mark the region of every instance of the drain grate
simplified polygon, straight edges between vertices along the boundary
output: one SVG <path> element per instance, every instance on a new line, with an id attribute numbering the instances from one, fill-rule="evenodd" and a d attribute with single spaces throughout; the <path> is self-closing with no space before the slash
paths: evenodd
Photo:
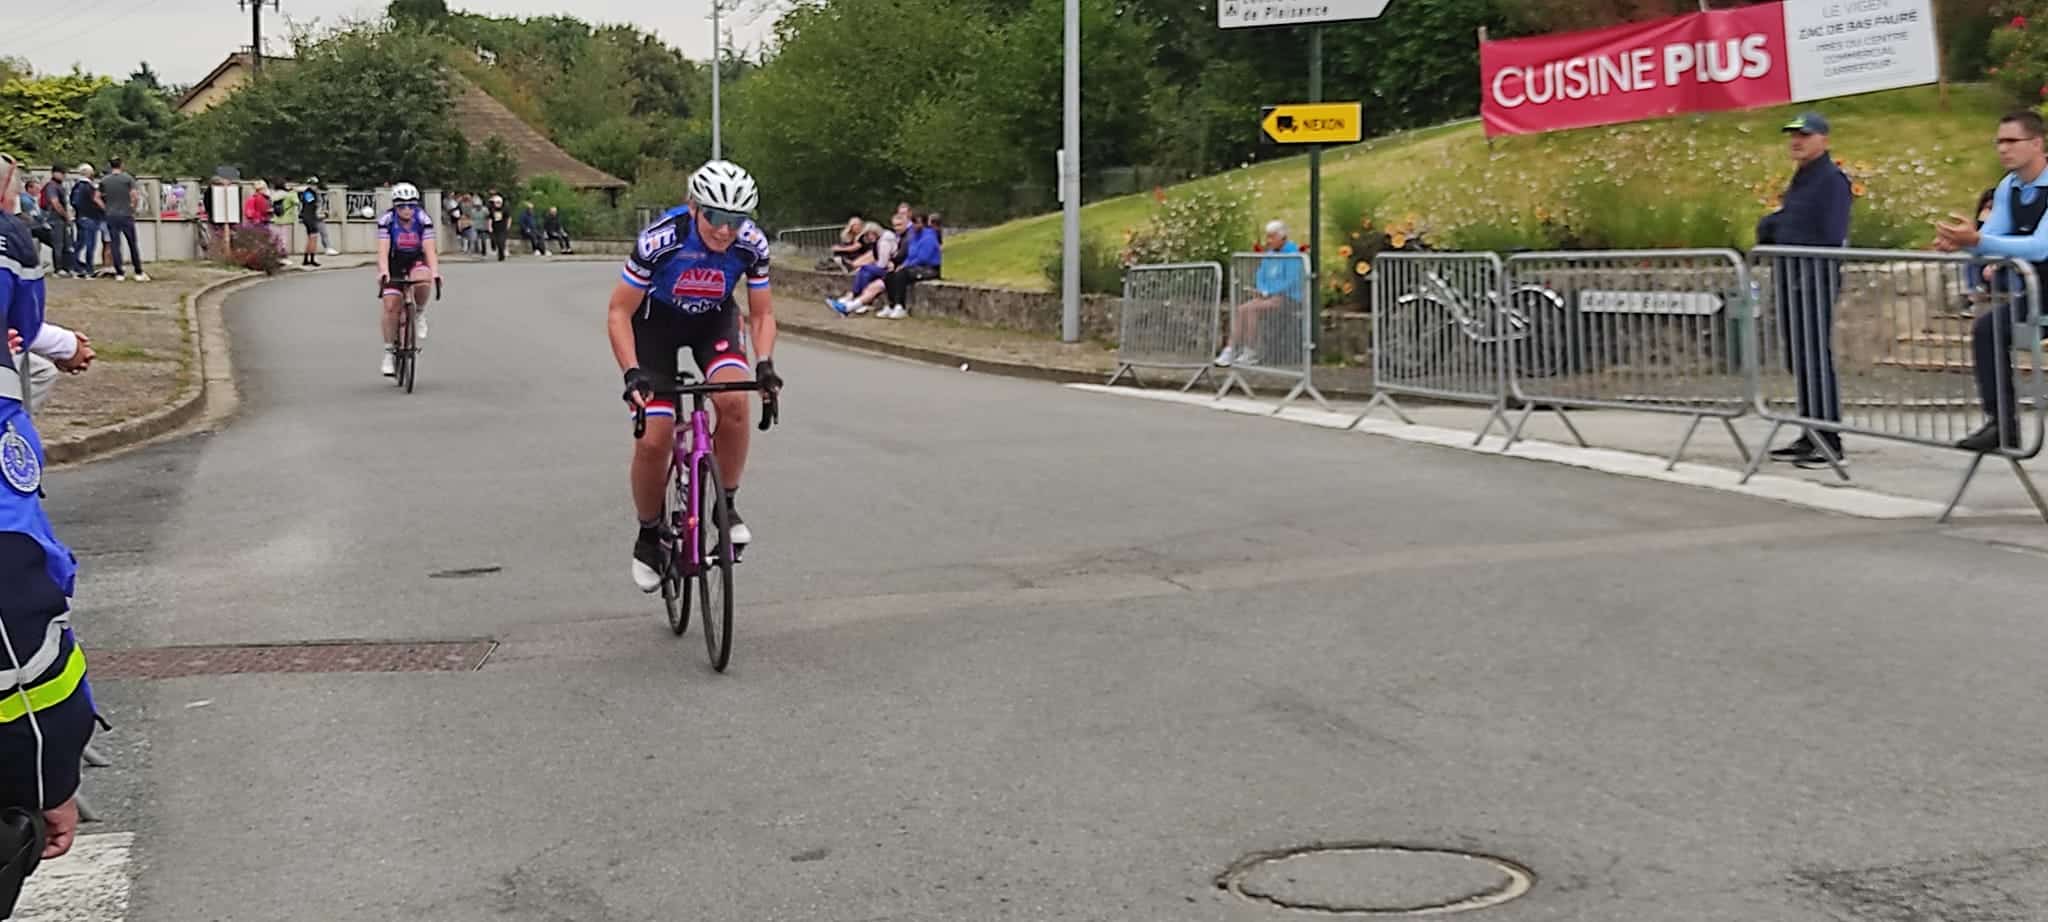
<path id="1" fill-rule="evenodd" d="M 497 645 L 493 640 L 473 640 L 445 642 L 344 642 L 267 645 L 184 646 L 124 649 L 87 649 L 90 674 L 94 679 L 154 679 L 241 674 L 472 671 L 479 669 Z"/>

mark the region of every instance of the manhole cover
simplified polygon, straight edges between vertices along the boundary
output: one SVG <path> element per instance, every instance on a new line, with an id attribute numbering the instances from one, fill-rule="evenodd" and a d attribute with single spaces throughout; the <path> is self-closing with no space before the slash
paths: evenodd
<path id="1" fill-rule="evenodd" d="M 95 679 L 166 679 L 192 676 L 274 673 L 475 671 L 496 647 L 494 640 L 447 642 L 387 643 L 343 642 L 269 645 L 188 646 L 124 649 L 86 648 L 90 674 Z"/>
<path id="2" fill-rule="evenodd" d="M 1254 854 L 1238 861 L 1217 878 L 1218 886 L 1253 901 L 1287 909 L 1338 916 L 1375 917 L 1425 917 L 1464 912 L 1499 905 L 1527 893 L 1534 884 L 1534 873 L 1518 864 L 1497 857 L 1461 851 L 1400 846 L 1362 845 L 1323 845 Z"/>

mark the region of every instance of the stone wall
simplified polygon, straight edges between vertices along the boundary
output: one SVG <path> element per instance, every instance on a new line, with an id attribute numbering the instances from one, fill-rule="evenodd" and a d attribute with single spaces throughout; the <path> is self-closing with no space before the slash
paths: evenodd
<path id="1" fill-rule="evenodd" d="M 1056 336 L 1061 332 L 1063 305 L 1057 293 L 977 286 L 938 280 L 918 283 L 912 290 L 910 308 L 918 315 L 953 318 L 971 324 Z M 777 298 L 806 298 L 818 300 L 846 295 L 851 275 L 777 265 L 773 271 Z M 1081 315 L 1082 337 L 1112 343 L 1116 336 L 1115 308 L 1117 297 L 1084 294 Z"/>

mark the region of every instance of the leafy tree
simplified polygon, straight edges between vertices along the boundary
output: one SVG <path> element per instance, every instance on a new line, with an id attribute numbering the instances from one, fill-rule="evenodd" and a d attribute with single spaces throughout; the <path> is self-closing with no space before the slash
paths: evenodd
<path id="1" fill-rule="evenodd" d="M 275 176 L 320 175 L 347 185 L 367 186 L 406 181 L 435 186 L 456 178 L 465 167 L 468 147 L 451 118 L 452 99 L 439 47 L 431 39 L 409 32 L 363 27 L 300 42 L 293 67 L 271 69 L 216 108 L 194 119 L 193 130 L 203 137 L 186 145 L 187 156 L 214 156 L 240 165 L 245 173 Z M 186 162 L 187 168 L 210 171 L 210 164 Z"/>
<path id="2" fill-rule="evenodd" d="M 75 73 L 40 77 L 17 76 L 0 85 L 0 149 L 23 151 L 43 151 L 68 134 L 76 133 L 79 123 L 85 119 L 85 104 L 100 90 L 112 84 L 106 77 Z"/>
<path id="3" fill-rule="evenodd" d="M 387 8 L 387 14 L 391 20 L 402 25 L 414 27 L 425 27 L 440 23 L 448 18 L 449 11 L 445 0 L 392 0 Z"/>
<path id="4" fill-rule="evenodd" d="M 94 94 L 84 107 L 84 128 L 108 154 L 125 157 L 130 169 L 138 171 L 156 171 L 167 165 L 179 116 L 171 110 L 154 78 L 146 67 L 124 83 L 105 87 Z"/>
<path id="5" fill-rule="evenodd" d="M 482 194 L 491 189 L 512 190 L 519 186 L 518 162 L 509 146 L 502 138 L 493 135 L 480 146 L 468 150 L 461 170 L 455 179 L 461 188 Z"/>

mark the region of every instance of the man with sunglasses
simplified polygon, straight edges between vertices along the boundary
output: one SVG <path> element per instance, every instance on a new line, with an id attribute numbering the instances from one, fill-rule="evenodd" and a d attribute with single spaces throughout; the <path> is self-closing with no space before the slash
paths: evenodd
<path id="1" fill-rule="evenodd" d="M 2000 163 L 2008 172 L 1995 190 L 1991 214 L 1980 230 L 1964 216 L 1956 215 L 1937 226 L 1936 248 L 1944 252 L 1965 251 L 1977 256 L 2015 259 L 2033 264 L 2039 281 L 2048 281 L 2048 150 L 2044 147 L 2044 119 L 2038 112 L 2018 110 L 2002 118 L 1995 142 Z M 1957 443 L 1957 447 L 1982 454 L 2016 446 L 2019 441 L 2018 408 L 2015 400 L 2010 355 L 2015 325 L 2014 297 L 1996 301 L 1997 307 L 1976 319 L 1971 335 L 1976 381 L 1987 422 L 1976 432 Z M 2021 295 L 2020 282 L 2010 270 L 1987 265 L 1983 277 L 1993 292 Z M 2028 336 L 2041 336 L 2038 317 Z"/>
<path id="2" fill-rule="evenodd" d="M 396 343 L 404 285 L 411 284 L 415 309 L 414 334 L 418 341 L 424 341 L 428 334 L 426 309 L 432 284 L 441 280 L 433 222 L 422 207 L 419 190 L 410 183 L 400 183 L 392 188 L 392 209 L 378 219 L 378 248 L 379 286 L 383 304 L 381 325 L 384 345 L 381 373 L 387 377 L 395 376 Z"/>
<path id="3" fill-rule="evenodd" d="M 758 190 L 752 177 L 736 164 L 717 159 L 705 164 L 689 178 L 689 203 L 669 211 L 642 232 L 609 301 L 608 332 L 615 358 L 623 372 L 626 402 L 635 409 L 646 408 L 647 425 L 632 454 L 630 481 L 638 523 L 632 565 L 634 584 L 643 592 L 655 592 L 661 582 L 660 524 L 677 414 L 672 398 L 654 393 L 676 381 L 679 349 L 688 347 L 706 383 L 747 381 L 749 366 L 740 328 L 741 313 L 733 294 L 742 278 L 746 280 L 750 339 L 757 357 L 755 378 L 771 393 L 783 386 L 771 358 L 777 335 L 768 275 L 770 243 L 748 215 L 758 206 Z M 717 427 L 713 450 L 727 490 L 729 521 L 717 523 L 737 547 L 751 543 L 751 534 L 733 503 L 748 455 L 750 406 L 745 392 L 713 394 Z"/>
<path id="4" fill-rule="evenodd" d="M 82 755 L 96 725 L 83 652 L 67 621 L 77 566 L 73 555 L 56 537 L 39 501 L 44 453 L 23 402 L 22 373 L 14 350 L 42 334 L 45 269 L 25 224 L 15 214 L 23 171 L 13 157 L 0 153 L 0 334 L 0 508 L 0 919 L 11 915 L 22 885 L 40 860 L 58 857 L 70 850 L 79 820 L 76 796 Z"/>

